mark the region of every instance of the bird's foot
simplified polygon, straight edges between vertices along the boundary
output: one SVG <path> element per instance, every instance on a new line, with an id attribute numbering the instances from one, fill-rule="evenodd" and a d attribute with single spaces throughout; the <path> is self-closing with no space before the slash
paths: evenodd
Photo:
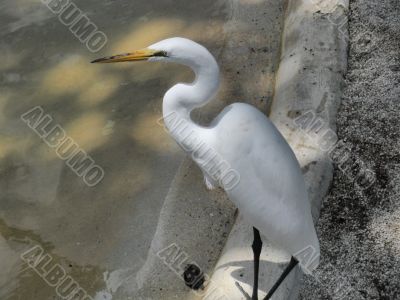
<path id="1" fill-rule="evenodd" d="M 250 296 L 243 288 L 239 283 L 239 282 L 236 281 L 235 284 L 246 299 L 247 300 L 258 300 L 257 298 L 253 299 Z"/>
<path id="2" fill-rule="evenodd" d="M 205 175 L 204 178 L 204 182 L 206 186 L 206 187 L 208 190 L 212 190 L 216 188 L 209 178 Z"/>

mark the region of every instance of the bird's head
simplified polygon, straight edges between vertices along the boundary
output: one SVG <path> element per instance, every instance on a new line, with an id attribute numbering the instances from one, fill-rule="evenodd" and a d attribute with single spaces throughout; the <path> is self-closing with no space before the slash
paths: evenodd
<path id="1" fill-rule="evenodd" d="M 186 65 L 192 67 L 200 66 L 204 65 L 211 60 L 215 60 L 205 47 L 191 40 L 183 38 L 176 37 L 163 40 L 152 45 L 144 49 L 134 51 L 128 53 L 110 56 L 94 60 L 92 63 L 112 63 L 121 62 L 144 61 L 157 61 L 174 62 Z"/>

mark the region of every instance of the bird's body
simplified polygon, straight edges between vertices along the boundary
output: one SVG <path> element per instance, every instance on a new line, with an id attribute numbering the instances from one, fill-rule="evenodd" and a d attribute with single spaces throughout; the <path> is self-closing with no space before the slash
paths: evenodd
<path id="1" fill-rule="evenodd" d="M 272 243 L 287 251 L 301 264 L 305 249 L 311 247 L 314 257 L 319 259 L 319 244 L 312 219 L 310 205 L 301 169 L 291 148 L 277 129 L 267 117 L 253 106 L 243 103 L 235 103 L 226 107 L 209 126 L 203 127 L 192 121 L 190 114 L 193 109 L 205 105 L 217 92 L 219 85 L 219 68 L 213 56 L 202 46 L 190 40 L 179 38 L 171 38 L 149 46 L 152 56 L 143 56 L 142 52 L 97 60 L 96 62 L 108 62 L 134 60 L 144 57 L 151 61 L 170 61 L 186 65 L 194 71 L 196 78 L 193 83 L 180 83 L 171 88 L 164 96 L 163 105 L 163 113 L 165 124 L 171 135 L 192 158 L 202 170 L 208 188 L 220 186 L 226 190 L 228 196 L 240 210 L 245 219 Z M 227 170 L 232 170 L 238 177 L 234 185 L 227 186 L 221 178 Z M 312 267 L 315 268 L 319 263 L 314 259 Z M 213 160 L 208 154 L 213 153 Z M 253 300 L 258 297 L 253 295 Z"/>
<path id="2" fill-rule="evenodd" d="M 244 103 L 235 103 L 226 107 L 207 128 L 194 125 L 188 132 L 192 132 L 194 137 L 201 137 L 201 141 L 226 161 L 230 168 L 238 172 L 240 177 L 236 185 L 226 191 L 229 198 L 238 208 L 247 221 L 261 232 L 269 241 L 285 250 L 300 260 L 304 250 L 309 246 L 319 252 L 319 245 L 313 224 L 308 196 L 300 167 L 293 152 L 280 133 L 268 118 L 255 107 Z M 222 185 L 217 176 L 208 174 L 210 168 L 207 158 L 194 156 L 194 160 L 201 169 L 211 189 Z M 221 174 L 224 170 L 214 170 L 216 174 Z M 217 168 L 219 161 L 214 161 Z M 185 149 L 191 149 L 186 145 Z"/>
<path id="3" fill-rule="evenodd" d="M 233 170 L 238 170 L 241 179 L 236 186 L 227 191 L 228 196 L 237 206 L 242 214 L 250 224 L 260 230 L 261 234 L 266 236 L 268 240 L 286 251 L 300 260 L 302 251 L 310 245 L 319 250 L 319 246 L 313 223 L 308 196 L 300 167 L 293 152 L 275 126 L 256 108 L 247 104 L 237 103 L 228 107 L 221 115 L 215 128 L 216 135 L 214 148 L 227 160 Z"/>

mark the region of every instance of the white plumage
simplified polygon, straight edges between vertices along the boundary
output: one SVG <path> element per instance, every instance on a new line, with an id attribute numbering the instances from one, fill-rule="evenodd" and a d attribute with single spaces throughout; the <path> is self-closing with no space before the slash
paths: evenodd
<path id="1" fill-rule="evenodd" d="M 171 88 L 165 95 L 163 103 L 163 114 L 166 121 L 171 113 L 177 113 L 180 119 L 185 120 L 191 127 L 187 131 L 192 131 L 229 163 L 232 169 L 236 170 L 240 176 L 240 182 L 232 189 L 227 191 L 229 198 L 235 203 L 249 223 L 253 225 L 273 243 L 294 255 L 311 245 L 319 254 L 319 244 L 315 231 L 307 192 L 299 164 L 293 152 L 287 142 L 268 118 L 253 106 L 243 103 L 235 103 L 226 107 L 208 127 L 202 127 L 194 123 L 190 117 L 190 112 L 195 108 L 205 105 L 216 93 L 219 85 L 219 68 L 213 56 L 202 46 L 190 40 L 179 38 L 171 38 L 149 46 L 150 49 L 166 51 L 169 55 L 167 60 L 187 65 L 195 72 L 196 78 L 193 84 L 179 84 Z M 207 173 L 203 167 L 204 161 L 200 160 L 195 161 L 206 175 Z M 218 182 L 213 181 L 209 175 L 208 180 L 216 187 Z M 179 144 L 179 136 L 172 134 Z M 152 60 L 166 60 L 160 57 Z"/>

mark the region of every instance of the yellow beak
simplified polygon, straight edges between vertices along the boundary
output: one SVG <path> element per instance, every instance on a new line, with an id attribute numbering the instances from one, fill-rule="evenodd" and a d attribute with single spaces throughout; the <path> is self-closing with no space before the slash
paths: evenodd
<path id="1" fill-rule="evenodd" d="M 143 61 L 147 60 L 152 57 L 156 57 L 158 56 L 163 57 L 167 57 L 167 55 L 165 51 L 154 50 L 150 49 L 141 49 L 143 50 L 138 50 L 131 53 L 122 54 L 101 58 L 97 59 L 91 62 L 92 63 L 114 63 L 118 62 L 139 61 Z"/>

